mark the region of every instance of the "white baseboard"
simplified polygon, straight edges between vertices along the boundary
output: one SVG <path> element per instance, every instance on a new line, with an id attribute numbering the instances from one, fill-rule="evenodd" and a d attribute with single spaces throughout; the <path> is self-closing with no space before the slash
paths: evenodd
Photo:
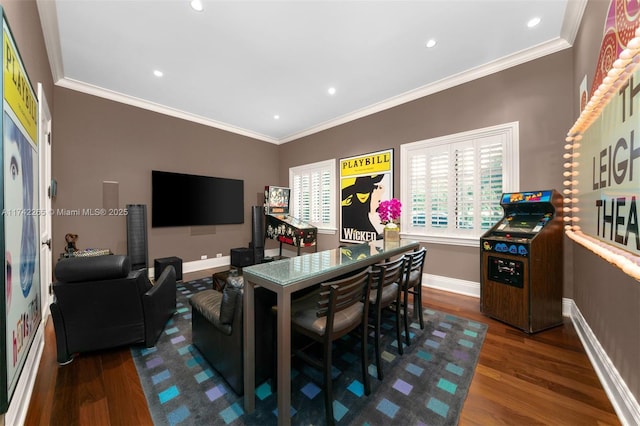
<path id="1" fill-rule="evenodd" d="M 436 289 L 450 292 L 478 298 L 480 297 L 480 284 L 476 282 L 441 276 L 429 274 L 423 274 L 423 286 Z"/>
<path id="2" fill-rule="evenodd" d="M 623 425 L 640 425 L 640 405 L 631 392 L 595 336 L 573 300 L 568 298 L 563 298 L 562 305 L 563 316 L 570 318 L 601 383 L 620 420 Z M 462 280 L 436 275 L 424 274 L 423 279 L 423 285 L 429 287 L 451 292 L 480 298 L 480 283 Z"/>
<path id="3" fill-rule="evenodd" d="M 613 406 L 620 420 L 623 425 L 640 425 L 640 405 L 633 395 L 620 375 L 586 321 L 575 303 L 571 299 L 571 319 L 578 335 L 607 395 Z"/>
<path id="4" fill-rule="evenodd" d="M 38 328 L 27 357 L 6 414 L 4 418 L 4 424 L 17 426 L 24 425 L 38 370 L 41 358 L 44 348 L 44 330 L 48 316 L 46 314 L 44 319 Z"/>
<path id="5" fill-rule="evenodd" d="M 184 261 L 182 267 L 183 273 L 190 273 L 210 269 L 230 266 L 230 256 L 223 256 L 221 257 L 185 262 Z M 280 250 L 276 248 L 277 249 L 269 249 L 265 250 L 265 256 L 277 256 Z M 155 275 L 154 266 L 147 269 L 149 277 L 154 277 Z M 295 256 L 296 252 L 288 252 L 289 256 Z M 283 251 L 283 254 L 287 254 Z"/>

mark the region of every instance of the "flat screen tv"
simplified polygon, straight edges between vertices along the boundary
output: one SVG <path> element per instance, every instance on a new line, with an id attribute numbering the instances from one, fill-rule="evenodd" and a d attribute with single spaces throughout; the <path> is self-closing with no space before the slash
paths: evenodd
<path id="1" fill-rule="evenodd" d="M 152 170 L 152 227 L 167 227 L 236 224 L 244 223 L 244 181 L 242 180 L 177 173 Z"/>

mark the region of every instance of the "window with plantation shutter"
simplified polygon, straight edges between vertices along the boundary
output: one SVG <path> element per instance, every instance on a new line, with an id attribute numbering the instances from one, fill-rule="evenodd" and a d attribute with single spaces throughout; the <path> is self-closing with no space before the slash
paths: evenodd
<path id="1" fill-rule="evenodd" d="M 289 168 L 289 185 L 291 189 L 290 202 L 290 213 L 294 217 L 317 227 L 319 232 L 326 231 L 336 232 L 335 183 L 335 159 Z"/>
<path id="2" fill-rule="evenodd" d="M 499 203 L 501 194 L 518 190 L 519 182 L 518 143 L 518 122 L 407 144 L 401 146 L 401 180 L 403 209 L 402 232 L 404 236 L 424 241 L 463 245 L 477 245 L 480 236 L 494 225 L 502 216 L 503 212 Z"/>

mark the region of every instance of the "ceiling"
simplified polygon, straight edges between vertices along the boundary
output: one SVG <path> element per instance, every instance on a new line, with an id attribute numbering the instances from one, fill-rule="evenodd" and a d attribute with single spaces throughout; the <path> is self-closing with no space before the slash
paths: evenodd
<path id="1" fill-rule="evenodd" d="M 55 84 L 277 144 L 287 142 L 570 47 L 572 45 L 587 0 L 520 0 L 332 1 L 202 0 L 205 9 L 199 13 L 191 8 L 188 0 L 38 0 L 38 7 Z M 542 21 L 531 29 L 526 23 L 536 16 Z M 438 41 L 434 48 L 425 47 L 429 38 Z M 154 75 L 155 69 L 164 73 L 160 78 Z"/>

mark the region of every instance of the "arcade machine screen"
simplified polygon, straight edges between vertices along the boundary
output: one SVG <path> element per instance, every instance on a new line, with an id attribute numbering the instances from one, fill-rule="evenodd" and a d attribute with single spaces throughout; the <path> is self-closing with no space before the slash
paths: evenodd
<path id="1" fill-rule="evenodd" d="M 551 217 L 551 214 L 547 213 L 543 214 L 537 213 L 512 213 L 501 220 L 496 229 L 496 231 L 512 234 L 527 233 L 537 233 Z"/>
<path id="2" fill-rule="evenodd" d="M 290 188 L 271 186 L 265 188 L 265 214 L 281 215 L 285 216 L 289 215 Z"/>
<path id="3" fill-rule="evenodd" d="M 534 234 L 540 231 L 553 217 L 554 209 L 550 202 L 551 200 L 551 191 L 537 191 L 535 192 L 524 192 L 503 194 L 501 204 L 505 211 L 505 216 L 498 224 L 494 230 L 494 235 L 509 234 L 513 236 L 520 234 Z"/>

